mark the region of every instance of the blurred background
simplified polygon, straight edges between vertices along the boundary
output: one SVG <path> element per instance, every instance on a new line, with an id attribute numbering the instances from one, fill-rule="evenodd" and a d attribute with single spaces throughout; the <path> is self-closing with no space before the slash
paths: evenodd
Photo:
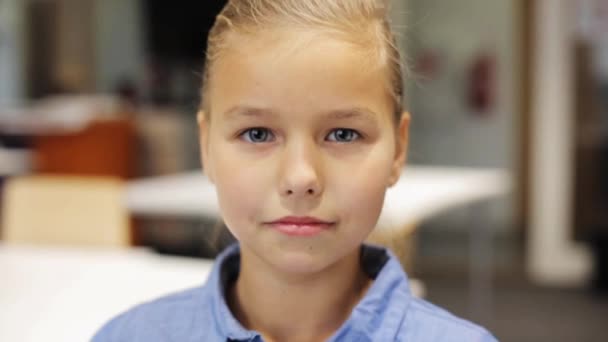
<path id="1" fill-rule="evenodd" d="M 406 100 L 412 116 L 409 162 L 412 168 L 408 192 L 413 202 L 429 188 L 435 192 L 420 213 L 410 217 L 404 208 L 392 220 L 411 229 L 391 237 L 409 275 L 421 281 L 424 297 L 461 316 L 487 326 L 502 341 L 604 341 L 608 302 L 608 1 L 599 0 L 393 0 L 392 18 L 408 67 Z M 23 275 L 15 270 L 22 257 L 10 257 L 12 245 L 61 246 L 116 246 L 150 250 L 167 258 L 211 259 L 232 237 L 218 230 L 217 212 L 200 171 L 196 115 L 207 32 L 226 1 L 99 0 L 0 0 L 0 277 L 1 281 Z M 14 293 L 7 287 L 0 299 L 10 300 Z M 8 326 L 8 317 L 0 316 L 0 331 Z"/>

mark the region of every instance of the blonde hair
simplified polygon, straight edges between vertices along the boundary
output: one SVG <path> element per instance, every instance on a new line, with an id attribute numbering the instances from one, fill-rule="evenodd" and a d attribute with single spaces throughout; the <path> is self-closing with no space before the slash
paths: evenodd
<path id="1" fill-rule="evenodd" d="M 209 86 L 210 72 L 214 62 L 226 48 L 228 37 L 232 33 L 251 35 L 276 28 L 290 27 L 321 30 L 330 34 L 334 34 L 345 40 L 370 48 L 379 65 L 387 66 L 389 71 L 389 91 L 394 103 L 395 118 L 397 123 L 403 109 L 403 87 L 401 57 L 388 19 L 389 7 L 389 0 L 228 0 L 227 4 L 217 17 L 208 37 L 208 45 L 203 74 L 202 99 L 201 105 L 207 115 L 210 111 L 210 104 L 206 95 Z"/>

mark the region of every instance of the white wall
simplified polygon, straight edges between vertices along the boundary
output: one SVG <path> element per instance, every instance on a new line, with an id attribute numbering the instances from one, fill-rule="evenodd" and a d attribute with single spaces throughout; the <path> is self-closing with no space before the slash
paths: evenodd
<path id="1" fill-rule="evenodd" d="M 404 23 L 407 29 L 402 44 L 407 47 L 407 59 L 411 68 L 415 67 L 416 60 L 423 51 L 434 51 L 438 59 L 438 68 L 435 78 L 427 79 L 415 74 L 406 76 L 407 96 L 412 116 L 409 157 L 409 163 L 451 166 L 504 168 L 516 175 L 519 145 L 517 138 L 519 100 L 517 90 L 519 70 L 518 12 L 515 1 L 460 0 L 456 1 L 434 0 L 395 0 L 407 15 Z M 486 116 L 481 117 L 467 104 L 467 88 L 469 73 L 474 57 L 488 51 L 496 57 L 497 76 L 495 105 Z M 490 204 L 483 220 L 488 229 L 505 232 L 510 231 L 514 208 L 512 196 L 507 196 Z M 466 230 L 472 224 L 470 212 L 454 211 L 437 220 L 433 229 Z"/>
<path id="2" fill-rule="evenodd" d="M 517 14 L 514 1 L 463 0 L 456 1 L 434 0 L 409 0 L 408 36 L 411 64 L 415 63 L 418 56 L 424 51 L 434 51 L 438 57 L 438 70 L 436 78 L 427 80 L 419 78 L 415 75 L 409 79 L 409 94 L 413 118 L 410 156 L 412 161 L 427 164 L 497 167 L 513 168 L 516 158 L 517 144 L 514 140 L 518 105 L 516 87 L 518 46 L 516 40 L 515 21 Z M 481 119 L 467 104 L 467 83 L 473 58 L 486 50 L 496 56 L 497 67 L 496 104 L 487 117 Z"/>
<path id="3" fill-rule="evenodd" d="M 22 103 L 25 92 L 24 83 L 25 67 L 24 62 L 25 58 L 24 33 L 24 1 L 20 0 L 0 0 L 0 107 L 5 107 L 15 106 Z"/>
<path id="4" fill-rule="evenodd" d="M 532 134 L 531 201 L 530 230 L 528 248 L 528 269 L 531 277 L 539 283 L 551 285 L 580 285 L 587 281 L 590 273 L 591 263 L 589 252 L 584 245 L 571 241 L 573 158 L 573 130 L 574 110 L 573 49 L 572 42 L 576 20 L 575 2 L 567 0 L 537 0 L 536 23 L 533 41 L 535 45 L 535 56 L 532 67 L 533 88 L 532 101 L 532 126 L 534 130 Z"/>

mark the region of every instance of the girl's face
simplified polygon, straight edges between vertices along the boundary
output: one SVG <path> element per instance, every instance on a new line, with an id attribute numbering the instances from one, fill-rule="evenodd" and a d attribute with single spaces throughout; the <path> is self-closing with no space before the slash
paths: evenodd
<path id="1" fill-rule="evenodd" d="M 392 102 L 386 87 L 388 74 L 385 68 L 372 68 L 369 57 L 362 49 L 331 38 L 311 39 L 295 48 L 284 41 L 307 38 L 304 33 L 293 33 L 281 40 L 269 35 L 251 40 L 236 38 L 231 40 L 231 48 L 216 61 L 211 71 L 208 94 L 212 112 L 207 119 L 199 112 L 202 156 L 205 172 L 215 184 L 224 221 L 242 245 L 242 249 L 274 267 L 289 273 L 318 272 L 334 264 L 349 253 L 353 253 L 375 226 L 381 210 L 386 189 L 398 179 L 405 156 L 409 116 L 404 114 L 399 127 L 395 127 Z M 270 223 L 289 216 L 318 218 L 326 223 L 312 227 L 310 234 L 297 235 L 297 227 L 282 227 L 288 230 L 294 228 L 296 235 L 278 229 L 280 225 Z"/>

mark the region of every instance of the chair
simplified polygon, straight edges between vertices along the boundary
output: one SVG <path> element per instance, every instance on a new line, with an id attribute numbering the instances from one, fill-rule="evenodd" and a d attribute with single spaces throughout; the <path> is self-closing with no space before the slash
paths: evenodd
<path id="1" fill-rule="evenodd" d="M 7 179 L 4 188 L 2 222 L 2 237 L 5 243 L 57 245 L 117 247 L 130 245 L 129 219 L 127 210 L 123 203 L 123 183 L 115 178 L 64 176 L 27 176 Z"/>
<path id="2" fill-rule="evenodd" d="M 45 134 L 38 134 L 33 137 L 33 152 L 32 168 L 38 173 L 64 175 L 79 175 L 109 177 L 129 178 L 135 175 L 136 139 L 135 126 L 131 119 L 119 118 L 115 119 L 99 119 L 91 121 L 82 131 L 65 133 L 53 132 Z"/>

